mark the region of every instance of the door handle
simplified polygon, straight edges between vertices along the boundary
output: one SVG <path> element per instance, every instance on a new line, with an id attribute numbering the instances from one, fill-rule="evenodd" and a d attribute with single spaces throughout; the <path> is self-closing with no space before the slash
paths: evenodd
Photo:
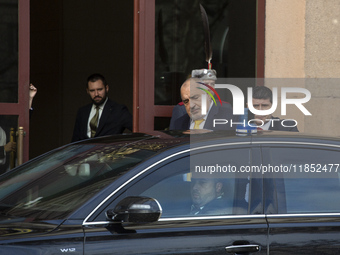
<path id="1" fill-rule="evenodd" d="M 243 245 L 233 245 L 225 247 L 226 252 L 228 253 L 241 254 L 252 253 L 257 252 L 261 250 L 261 246 L 260 245 L 252 244 L 247 244 Z"/>

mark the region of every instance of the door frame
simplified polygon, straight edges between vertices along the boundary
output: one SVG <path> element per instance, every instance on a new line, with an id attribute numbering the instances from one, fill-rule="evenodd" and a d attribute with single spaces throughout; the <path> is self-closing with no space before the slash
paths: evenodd
<path id="1" fill-rule="evenodd" d="M 23 127 L 25 133 L 23 149 L 23 162 L 26 162 L 29 158 L 29 111 L 28 107 L 29 103 L 29 93 L 30 51 L 30 0 L 18 0 L 18 103 L 0 103 L 0 115 L 18 115 L 18 127 Z"/>
<path id="2" fill-rule="evenodd" d="M 155 0 L 134 0 L 134 30 L 133 69 L 133 132 L 146 132 L 154 130 L 154 117 L 171 117 L 174 105 L 154 105 L 154 95 L 155 91 L 154 87 L 155 43 Z M 265 43 L 265 10 L 266 0 L 257 0 L 257 27 L 256 50 L 256 78 L 264 78 L 264 65 Z"/>

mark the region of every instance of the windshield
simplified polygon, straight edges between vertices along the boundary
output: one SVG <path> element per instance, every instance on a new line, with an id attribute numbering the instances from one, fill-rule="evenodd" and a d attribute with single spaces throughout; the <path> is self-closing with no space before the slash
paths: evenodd
<path id="1" fill-rule="evenodd" d="M 138 141 L 131 143 L 122 142 L 113 144 L 82 144 L 70 145 L 26 164 L 7 174 L 0 177 L 0 211 L 2 215 L 45 220 L 59 219 L 63 219 L 99 191 L 108 185 L 132 167 L 154 154 L 165 145 L 160 143 L 152 139 L 147 141 Z"/>

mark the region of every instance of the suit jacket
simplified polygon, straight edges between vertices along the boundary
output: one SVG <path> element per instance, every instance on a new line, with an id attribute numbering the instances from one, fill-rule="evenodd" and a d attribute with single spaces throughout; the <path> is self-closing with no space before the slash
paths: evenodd
<path id="1" fill-rule="evenodd" d="M 228 214 L 232 214 L 232 207 L 233 209 L 232 201 L 228 201 L 221 197 L 222 198 L 217 198 L 213 200 L 206 204 L 203 208 L 198 210 L 192 205 L 190 214 L 199 215 L 204 215 L 202 214 L 209 215 L 213 215 Z"/>
<path id="2" fill-rule="evenodd" d="M 0 127 L 0 164 L 4 163 L 5 162 L 1 160 L 4 159 L 6 155 L 4 148 L 4 145 L 5 147 L 7 141 L 6 140 L 6 134 L 2 127 Z"/>
<path id="3" fill-rule="evenodd" d="M 9 153 L 6 154 L 4 149 L 4 145 L 5 147 L 7 141 L 6 140 L 6 134 L 4 130 L 0 127 L 0 162 L 0 175 L 4 173 L 5 173 L 8 168 L 9 164 Z"/>
<path id="4" fill-rule="evenodd" d="M 172 115 L 170 122 L 169 130 L 176 130 L 176 127 L 175 122 L 176 122 L 178 118 L 182 117 L 183 115 L 187 115 L 187 113 L 184 105 L 183 102 L 180 102 L 173 108 Z M 231 105 L 227 102 L 224 102 L 223 100 L 223 107 L 229 108 L 232 109 Z M 189 128 L 184 128 L 187 129 Z"/>
<path id="5" fill-rule="evenodd" d="M 175 122 L 176 120 L 184 115 L 187 115 L 187 113 L 184 105 L 183 102 L 180 102 L 173 108 L 172 115 L 170 122 L 169 130 L 174 130 L 175 128 Z"/>
<path id="6" fill-rule="evenodd" d="M 4 146 L 0 146 L 0 160 L 4 158 L 5 158 Z"/>
<path id="7" fill-rule="evenodd" d="M 230 127 L 230 121 L 232 118 L 233 122 L 238 122 L 238 117 L 233 115 L 232 110 L 232 109 L 229 105 L 223 106 L 217 106 L 213 105 L 210 110 L 207 117 L 204 125 L 204 129 L 215 130 L 235 130 L 237 125 L 232 125 L 234 126 Z M 190 128 L 190 124 L 191 120 L 188 114 L 185 114 L 174 121 L 173 130 L 186 130 Z M 228 120 L 228 124 L 216 124 L 214 128 L 213 124 L 213 120 L 216 119 L 224 119 Z"/>
<path id="8" fill-rule="evenodd" d="M 115 134 L 119 134 L 123 133 L 124 129 L 126 128 L 132 131 L 132 116 L 125 105 L 121 105 L 109 99 L 108 99 L 105 105 L 101 115 L 95 136 L 96 137 Z M 73 135 L 72 142 L 90 138 L 87 136 L 88 124 L 88 120 L 92 107 L 92 103 L 78 109 Z"/>
<path id="9" fill-rule="evenodd" d="M 10 154 L 8 152 L 7 155 L 5 155 L 4 148 L 4 146 L 0 146 L 0 175 L 6 172 L 9 168 L 9 158 Z"/>
<path id="10" fill-rule="evenodd" d="M 295 132 L 299 132 L 297 126 L 293 127 L 283 127 L 281 123 L 282 119 L 276 117 L 272 117 L 272 119 L 278 120 L 280 121 L 272 121 L 273 125 L 273 128 L 271 123 L 269 129 L 270 130 L 289 131 Z M 283 123 L 287 126 L 291 126 L 295 125 L 295 122 L 293 121 L 287 120 Z"/>

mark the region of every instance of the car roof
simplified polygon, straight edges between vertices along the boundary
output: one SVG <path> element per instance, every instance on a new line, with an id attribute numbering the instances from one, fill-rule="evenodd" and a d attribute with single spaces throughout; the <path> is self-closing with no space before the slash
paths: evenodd
<path id="1" fill-rule="evenodd" d="M 267 143 L 275 141 L 279 142 L 282 141 L 299 143 L 300 142 L 325 143 L 330 144 L 340 144 L 340 137 L 336 137 L 324 135 L 311 134 L 298 132 L 278 131 L 269 131 L 267 130 L 259 131 L 255 134 L 250 135 L 237 133 L 235 130 L 222 131 L 200 130 L 187 130 L 183 131 L 171 130 L 165 131 L 152 131 L 144 133 L 129 133 L 118 135 L 106 136 L 92 139 L 84 140 L 78 143 L 92 144 L 91 143 L 99 144 L 97 143 L 110 144 L 123 143 L 126 145 L 131 145 L 142 142 L 150 144 L 151 143 L 162 143 L 164 146 L 158 150 L 168 149 L 175 146 L 183 145 L 198 146 L 203 143 L 207 144 L 240 142 L 255 143 Z"/>

